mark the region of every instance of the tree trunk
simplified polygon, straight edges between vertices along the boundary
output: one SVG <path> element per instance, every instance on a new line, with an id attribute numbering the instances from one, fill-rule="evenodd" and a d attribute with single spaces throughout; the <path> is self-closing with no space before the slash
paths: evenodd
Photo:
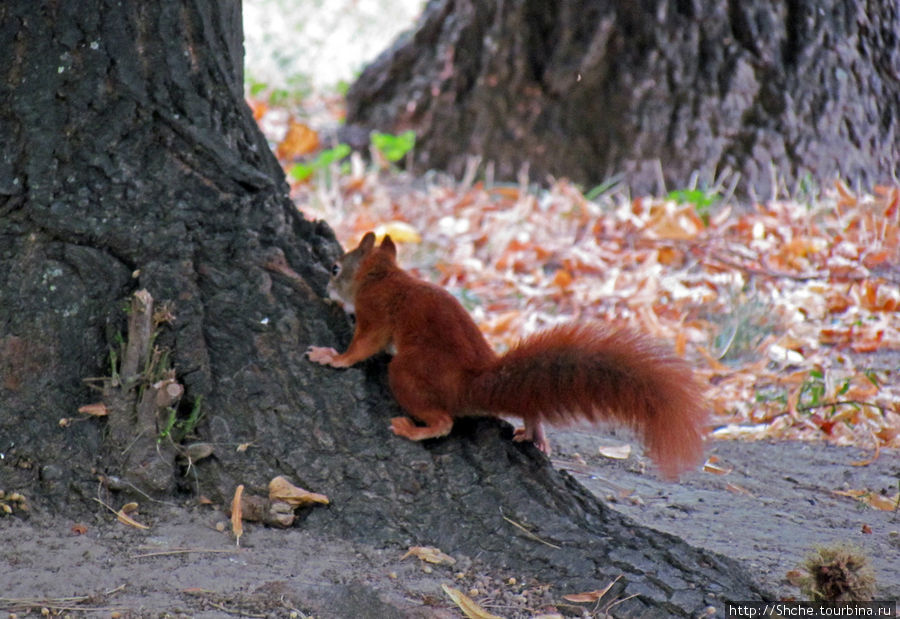
<path id="1" fill-rule="evenodd" d="M 94 510 L 99 476 L 117 504 L 134 488 L 146 493 L 198 492 L 225 506 L 239 483 L 258 495 L 277 474 L 331 498 L 331 505 L 302 511 L 306 527 L 375 544 L 435 544 L 573 588 L 597 589 L 623 573 L 616 593 L 636 596 L 616 608 L 624 615 L 684 613 L 729 599 L 752 599 L 763 595 L 734 562 L 692 548 L 670 536 L 638 528 L 608 510 L 531 447 L 511 443 L 509 427 L 495 420 L 467 420 L 447 439 L 421 444 L 396 439 L 388 430 L 388 418 L 399 413 L 386 390 L 384 359 L 342 372 L 309 363 L 302 354 L 308 344 L 346 345 L 351 331 L 345 315 L 319 300 L 338 246 L 326 225 L 304 221 L 289 200 L 284 176 L 242 99 L 240 5 L 222 0 L 131 4 L 104 0 L 66 0 L 50 5 L 23 0 L 0 5 L 0 57 L 7 59 L 0 91 L 0 131 L 4 146 L 0 166 L 0 489 L 22 491 L 39 509 Z M 157 436 L 135 435 L 152 446 L 169 439 L 158 413 L 174 400 L 140 398 L 152 385 L 147 368 L 168 358 L 184 393 L 175 411 L 182 422 L 200 405 L 202 418 L 193 433 L 213 447 L 214 457 L 178 464 L 175 450 L 144 451 L 129 460 L 128 422 L 138 429 L 156 423 Z M 77 407 L 102 400 L 112 419 L 78 417 Z M 158 458 L 154 479 L 131 473 Z M 554 546 L 538 543 L 509 522 L 518 522 Z M 133 312 L 142 313 L 130 323 L 124 309 L 139 289 Z M 103 376 L 99 394 L 83 380 Z M 296 276 L 276 272 L 284 259 Z"/>
<path id="2" fill-rule="evenodd" d="M 662 177 L 669 190 L 686 187 L 695 171 L 708 186 L 729 171 L 739 173 L 738 192 L 768 198 L 776 191 L 811 189 L 814 182 L 829 183 L 838 175 L 867 186 L 896 177 L 900 160 L 900 11 L 895 0 L 796 0 L 737 2 L 566 0 L 559 2 L 485 0 L 431 0 L 415 29 L 369 66 L 348 92 L 348 125 L 394 132 L 413 128 L 418 134 L 414 163 L 418 169 L 441 168 L 460 175 L 472 154 L 494 163 L 497 177 L 511 179 L 528 162 L 532 178 L 542 180 L 546 174 L 568 177 L 591 186 L 619 174 L 636 192 L 659 192 Z"/>

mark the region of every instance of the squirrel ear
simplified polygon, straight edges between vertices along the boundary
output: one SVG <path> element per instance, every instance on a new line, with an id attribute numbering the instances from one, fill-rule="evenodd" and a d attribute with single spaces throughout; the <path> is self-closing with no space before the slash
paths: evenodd
<path id="1" fill-rule="evenodd" d="M 396 257 L 396 247 L 390 236 L 391 235 L 385 235 L 380 245 L 380 249 L 389 253 L 392 257 Z"/>
<path id="2" fill-rule="evenodd" d="M 370 231 L 366 233 L 360 242 L 357 249 L 363 250 L 363 253 L 368 253 L 374 246 L 376 238 L 374 233 Z"/>

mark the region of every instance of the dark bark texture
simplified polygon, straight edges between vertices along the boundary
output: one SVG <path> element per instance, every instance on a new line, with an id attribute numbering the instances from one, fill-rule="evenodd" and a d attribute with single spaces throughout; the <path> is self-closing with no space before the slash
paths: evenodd
<path id="1" fill-rule="evenodd" d="M 866 186 L 896 178 L 900 157 L 900 11 L 895 0 L 778 0 L 697 2 L 692 0 L 580 0 L 504 2 L 500 0 L 431 0 L 415 29 L 372 63 L 348 92 L 348 125 L 384 131 L 417 130 L 416 168 L 442 168 L 460 175 L 470 154 L 494 163 L 497 177 L 513 180 L 526 162 L 533 178 L 566 177 L 591 185 L 618 175 L 636 191 L 660 191 L 661 177 L 669 189 L 686 187 L 696 171 L 701 183 L 712 185 L 716 179 L 736 179 L 739 193 L 763 198 L 804 185 L 832 182 L 837 175 Z"/>
<path id="2" fill-rule="evenodd" d="M 76 408 L 101 398 L 83 379 L 111 374 L 109 353 L 129 322 L 123 310 L 140 288 L 175 315 L 174 323 L 161 325 L 153 344 L 170 350 L 178 383 L 185 387 L 178 414 L 185 418 L 202 395 L 203 418 L 195 433 L 213 446 L 213 455 L 189 466 L 176 464 L 172 451 L 154 452 L 171 471 L 172 484 L 143 491 L 204 495 L 225 506 L 238 483 L 259 495 L 276 474 L 330 498 L 331 506 L 310 508 L 301 514 L 301 526 L 377 544 L 430 544 L 517 569 L 570 590 L 598 589 L 622 573 L 615 593 L 636 596 L 615 608 L 623 616 L 686 614 L 728 599 L 753 599 L 764 595 L 733 561 L 692 548 L 674 538 L 636 526 L 605 509 L 567 475 L 556 472 L 534 448 L 511 443 L 509 427 L 495 420 L 466 420 L 449 438 L 421 445 L 396 438 L 388 430 L 388 418 L 399 413 L 386 390 L 383 358 L 343 372 L 310 364 L 302 354 L 308 344 L 346 346 L 351 331 L 345 315 L 319 299 L 338 248 L 328 227 L 303 220 L 289 200 L 282 173 L 242 99 L 240 4 L 221 0 L 147 3 L 71 0 L 45 4 L 24 0 L 0 4 L 0 132 L 4 144 L 0 164 L 0 489 L 21 491 L 39 509 L 102 510 L 90 499 L 100 492 L 118 506 L 140 479 L 120 470 L 123 425 L 92 416 L 60 427 L 59 419 L 77 417 Z M 265 267 L 281 255 L 300 277 L 285 277 Z M 98 486 L 98 476 L 121 477 L 128 483 Z M 510 521 L 521 524 L 553 547 L 525 534 Z"/>

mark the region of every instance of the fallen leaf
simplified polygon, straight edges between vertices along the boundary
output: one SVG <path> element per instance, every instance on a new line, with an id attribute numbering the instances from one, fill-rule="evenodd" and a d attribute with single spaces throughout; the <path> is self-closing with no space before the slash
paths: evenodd
<path id="1" fill-rule="evenodd" d="M 375 227 L 374 232 L 379 241 L 389 234 L 394 242 L 408 243 L 421 243 L 421 235 L 415 228 L 406 222 L 398 221 L 391 221 Z"/>
<path id="2" fill-rule="evenodd" d="M 631 454 L 632 449 L 630 444 L 624 444 L 620 445 L 601 446 L 598 453 L 602 456 L 613 459 L 627 459 Z"/>
<path id="3" fill-rule="evenodd" d="M 707 460 L 702 469 L 706 472 L 715 474 L 720 475 L 724 475 L 728 474 L 732 472 L 733 468 L 724 468 L 713 463 Z"/>
<path id="4" fill-rule="evenodd" d="M 883 511 L 897 511 L 900 507 L 900 496 L 896 495 L 892 497 L 887 496 L 877 493 L 871 493 L 865 500 L 870 506 Z"/>
<path id="5" fill-rule="evenodd" d="M 607 594 L 613 586 L 620 578 L 618 575 L 615 579 L 608 584 L 603 589 L 573 594 L 569 594 L 562 596 L 565 600 L 578 603 L 592 603 L 597 601 Z"/>
<path id="6" fill-rule="evenodd" d="M 245 486 L 242 484 L 237 486 L 232 502 L 231 518 L 232 528 L 234 534 L 236 538 L 236 545 L 239 546 L 240 537 L 243 535 L 242 518 L 241 497 Z"/>
<path id="7" fill-rule="evenodd" d="M 553 284 L 564 290 L 570 286 L 574 280 L 574 278 L 568 270 L 564 269 L 558 269 L 555 274 L 552 280 Z"/>
<path id="8" fill-rule="evenodd" d="M 288 128 L 285 137 L 278 145 L 276 149 L 276 154 L 278 158 L 284 160 L 293 159 L 300 156 L 308 154 L 319 148 L 319 140 L 318 133 L 307 125 L 301 122 L 291 119 L 288 124 Z"/>
<path id="9" fill-rule="evenodd" d="M 292 484 L 284 476 L 277 476 L 270 481 L 269 486 L 269 499 L 273 501 L 282 501 L 294 507 L 312 504 L 328 504 L 329 500 L 327 496 L 307 491 Z"/>
<path id="10" fill-rule="evenodd" d="M 103 402 L 99 402 L 93 404 L 85 405 L 78 408 L 78 412 L 94 416 L 107 416 L 108 412 L 107 408 Z"/>
<path id="11" fill-rule="evenodd" d="M 137 512 L 138 504 L 135 502 L 131 502 L 122 506 L 120 510 L 116 512 L 117 519 L 124 524 L 143 530 L 149 530 L 150 527 L 133 519 L 129 514 Z"/>
<path id="12" fill-rule="evenodd" d="M 403 560 L 410 556 L 414 556 L 423 561 L 434 564 L 452 565 L 457 562 L 454 558 L 444 553 L 439 548 L 424 546 L 412 546 L 408 550 L 400 559 Z"/>
<path id="13" fill-rule="evenodd" d="M 492 614 L 486 611 L 470 598 L 458 590 L 443 584 L 442 589 L 469 619 L 502 619 L 504 618 Z"/>

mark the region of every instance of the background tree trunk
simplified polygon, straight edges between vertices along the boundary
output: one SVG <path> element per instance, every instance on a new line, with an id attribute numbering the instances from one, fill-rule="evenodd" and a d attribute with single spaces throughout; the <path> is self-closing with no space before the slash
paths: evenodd
<path id="1" fill-rule="evenodd" d="M 505 2 L 498 0 L 431 0 L 416 28 L 370 65 L 348 92 L 348 125 L 394 132 L 412 128 L 418 133 L 414 163 L 418 169 L 441 168 L 460 175 L 470 154 L 495 163 L 497 177 L 513 180 L 523 164 L 530 163 L 531 178 L 542 180 L 546 174 L 569 177 L 590 187 L 618 174 L 637 192 L 658 192 L 661 175 L 670 189 L 686 187 L 695 170 L 707 185 L 727 170 L 740 173 L 739 192 L 769 198 L 774 190 L 810 189 L 811 182 L 832 182 L 837 174 L 865 186 L 897 176 L 900 156 L 900 10 L 894 0 L 843 0 L 717 1 L 706 4 L 689 0 L 582 0 Z"/>
<path id="2" fill-rule="evenodd" d="M 176 318 L 160 328 L 155 344 L 171 350 L 178 381 L 186 388 L 179 413 L 184 418 L 203 395 L 203 418 L 196 433 L 214 446 L 214 457 L 179 468 L 163 450 L 158 455 L 181 491 L 202 493 L 224 506 L 239 482 L 259 493 L 276 474 L 331 498 L 331 506 L 306 511 L 304 527 L 378 544 L 435 544 L 570 587 L 596 589 L 619 575 L 618 594 L 638 596 L 616 608 L 624 615 L 686 613 L 726 599 L 751 599 L 763 595 L 732 561 L 691 548 L 670 536 L 639 528 L 604 508 L 567 475 L 557 473 L 533 447 L 512 444 L 508 426 L 495 420 L 467 420 L 448 439 L 421 444 L 395 439 L 388 430 L 388 418 L 399 413 L 386 390 L 383 359 L 344 372 L 316 366 L 302 357 L 307 344 L 346 345 L 351 331 L 344 315 L 318 299 L 338 248 L 328 227 L 303 220 L 288 198 L 284 176 L 242 99 L 240 3 L 217 0 L 132 4 L 103 0 L 66 0 L 51 5 L 22 1 L 0 5 L 0 57 L 7 59 L 0 88 L 0 133 L 5 147 L 0 159 L 0 480 L 0 489 L 21 490 L 38 509 L 94 510 L 98 475 L 119 476 L 121 441 L 106 435 L 107 421 L 91 417 L 60 427 L 59 419 L 75 417 L 75 408 L 101 398 L 82 379 L 110 374 L 109 351 L 126 328 L 125 307 L 135 290 L 145 289 Z M 281 253 L 301 277 L 293 279 L 274 274 L 266 265 Z M 523 534 L 510 520 L 530 528 L 553 548 Z"/>

